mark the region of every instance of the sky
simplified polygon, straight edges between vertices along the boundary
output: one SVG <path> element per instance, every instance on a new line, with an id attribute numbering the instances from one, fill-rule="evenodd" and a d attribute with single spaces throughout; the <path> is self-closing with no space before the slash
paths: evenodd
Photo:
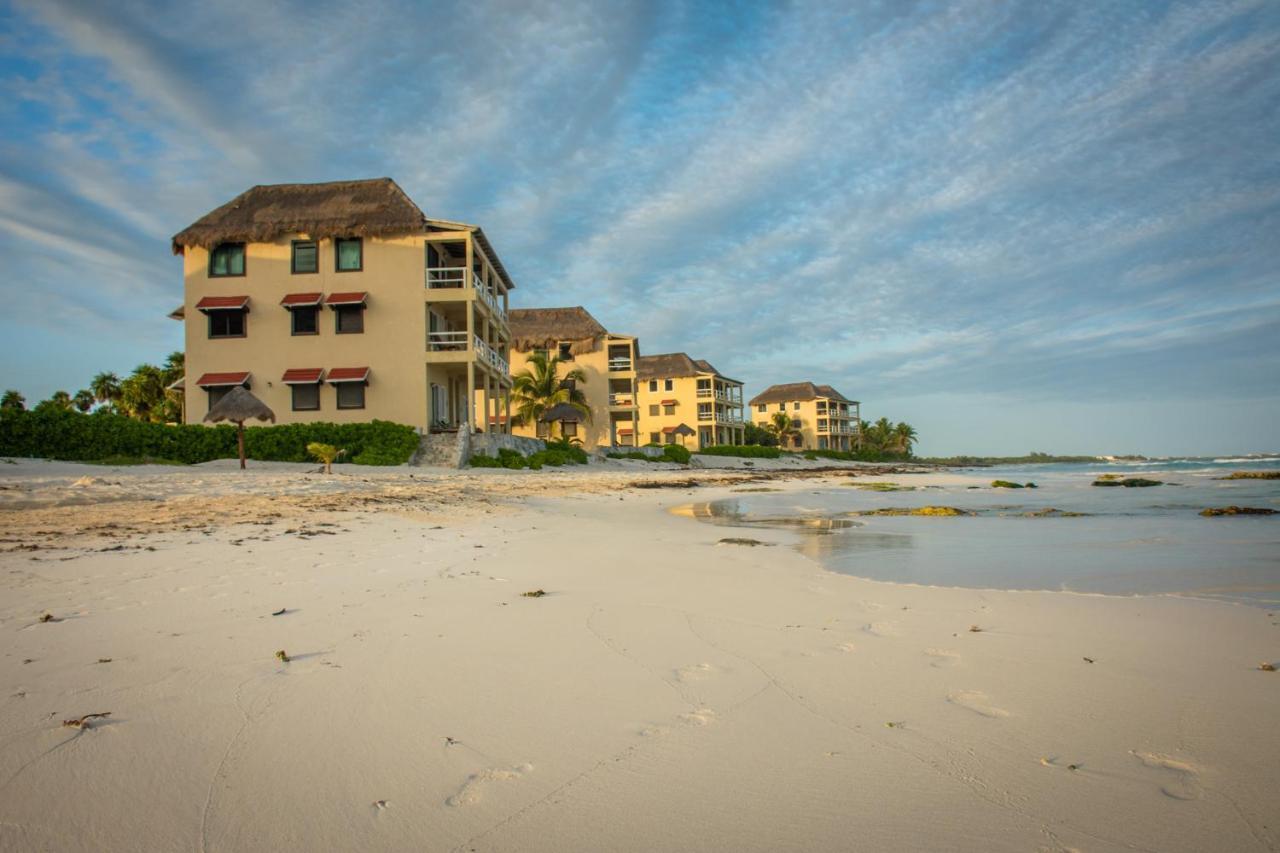
<path id="1" fill-rule="evenodd" d="M 863 416 L 912 422 L 924 454 L 1116 453 L 1203 454 L 1280 451 L 1280 2 L 1220 2 L 639 2 L 166 2 L 0 2 L 0 388 L 18 388 L 32 404 L 58 388 L 74 392 L 102 369 L 126 373 L 182 347 L 181 326 L 164 316 L 182 300 L 182 273 L 168 238 L 254 184 L 392 176 L 430 217 L 481 224 L 515 281 L 516 307 L 584 305 L 611 331 L 640 336 L 642 353 L 684 351 L 745 382 L 748 397 L 775 382 L 815 380 L 862 402 Z"/>

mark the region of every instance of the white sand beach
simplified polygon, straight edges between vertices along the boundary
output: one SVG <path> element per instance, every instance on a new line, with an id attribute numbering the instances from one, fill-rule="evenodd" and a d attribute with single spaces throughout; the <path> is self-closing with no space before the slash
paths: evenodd
<path id="1" fill-rule="evenodd" d="M 832 574 L 788 546 L 794 534 L 767 530 L 734 533 L 666 513 L 672 505 L 730 494 L 751 472 L 658 471 L 642 462 L 563 472 L 380 472 L 347 467 L 327 479 L 305 465 L 119 469 L 21 461 L 0 470 L 0 850 L 224 850 L 633 851 L 927 850 L 1262 851 L 1278 847 L 1280 675 L 1257 667 L 1280 658 L 1280 618 L 1263 608 L 1166 596 L 1121 598 L 1052 592 L 1007 592 L 903 586 Z M 636 480 L 692 480 L 698 488 L 631 489 Z M 785 479 L 770 488 L 805 489 L 812 480 Z M 963 474 L 911 474 L 913 484 Z M 764 545 L 719 544 L 742 534 Z M 77 729 L 63 721 L 103 713 Z"/>

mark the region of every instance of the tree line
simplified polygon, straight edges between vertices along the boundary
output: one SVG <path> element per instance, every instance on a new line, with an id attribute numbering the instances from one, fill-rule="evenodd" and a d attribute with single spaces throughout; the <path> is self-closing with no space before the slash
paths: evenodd
<path id="1" fill-rule="evenodd" d="M 909 423 L 903 422 L 896 423 L 882 417 L 873 423 L 863 423 L 859 433 L 853 437 L 855 449 L 890 455 L 911 456 L 918 437 L 917 431 Z M 783 412 L 776 412 L 766 424 L 749 423 L 745 425 L 745 444 L 752 445 L 791 447 L 795 437 L 800 435 L 799 422 Z"/>
<path id="2" fill-rule="evenodd" d="M 57 390 L 47 399 L 36 403 L 35 410 L 50 409 L 87 413 L 94 409 L 154 423 L 180 422 L 182 418 L 182 394 L 170 387 L 185 375 L 184 352 L 176 351 L 168 356 L 162 365 L 142 364 L 123 380 L 114 372 L 101 372 L 94 376 L 87 387 L 72 394 L 65 390 Z M 9 389 L 0 396 L 0 410 L 23 410 L 27 409 L 25 397 L 18 390 Z"/>

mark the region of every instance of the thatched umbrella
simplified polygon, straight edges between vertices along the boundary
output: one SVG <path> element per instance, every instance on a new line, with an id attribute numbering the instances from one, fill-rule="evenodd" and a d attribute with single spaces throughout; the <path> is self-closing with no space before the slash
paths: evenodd
<path id="1" fill-rule="evenodd" d="M 696 434 L 695 430 L 690 427 L 686 424 L 682 422 L 672 430 L 673 434 L 679 436 L 681 441 L 681 445 L 684 445 L 685 438 Z"/>
<path id="2" fill-rule="evenodd" d="M 236 424 L 238 429 L 237 433 L 240 468 L 245 470 L 246 464 L 244 437 L 244 421 L 253 419 L 275 423 L 276 419 L 273 411 L 242 386 L 235 386 L 219 402 L 212 407 L 203 420 L 210 423 L 230 421 Z"/>
<path id="3" fill-rule="evenodd" d="M 561 436 L 564 437 L 564 423 L 580 424 L 584 420 L 582 412 L 575 406 L 567 402 L 561 402 L 545 410 L 539 419 L 545 423 L 559 423 Z"/>

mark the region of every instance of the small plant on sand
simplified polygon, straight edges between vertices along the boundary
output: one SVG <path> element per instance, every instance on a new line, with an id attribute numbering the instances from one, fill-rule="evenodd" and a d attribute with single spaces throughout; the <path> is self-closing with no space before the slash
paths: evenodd
<path id="1" fill-rule="evenodd" d="M 287 663 L 291 660 L 290 656 L 287 654 L 285 650 L 279 650 L 275 652 L 275 658 L 282 662 Z"/>
<path id="2" fill-rule="evenodd" d="M 307 452 L 324 465 L 324 474 L 332 474 L 332 464 L 347 451 L 337 448 L 330 444 L 326 444 L 318 442 L 312 442 L 307 445 Z"/>
<path id="3" fill-rule="evenodd" d="M 968 629 L 969 632 L 976 633 L 982 632 L 984 629 L 977 625 L 971 625 Z"/>
<path id="4" fill-rule="evenodd" d="M 540 588 L 535 590 L 527 591 L 521 594 L 522 597 L 535 598 L 544 597 L 547 593 L 542 589 Z"/>
<path id="5" fill-rule="evenodd" d="M 62 726 L 67 727 L 82 729 L 87 729 L 91 727 L 91 721 L 95 719 L 102 719 L 111 716 L 111 712 L 102 712 L 100 713 L 93 713 L 84 715 L 78 718 L 69 719 L 63 720 Z"/>
<path id="6" fill-rule="evenodd" d="M 39 623 L 47 623 L 54 622 L 59 620 L 50 613 L 45 611 L 38 619 Z"/>
<path id="7" fill-rule="evenodd" d="M 1275 672 L 1277 668 L 1275 665 L 1269 662 L 1264 662 L 1259 665 L 1258 669 L 1261 671 L 1270 672 Z"/>

